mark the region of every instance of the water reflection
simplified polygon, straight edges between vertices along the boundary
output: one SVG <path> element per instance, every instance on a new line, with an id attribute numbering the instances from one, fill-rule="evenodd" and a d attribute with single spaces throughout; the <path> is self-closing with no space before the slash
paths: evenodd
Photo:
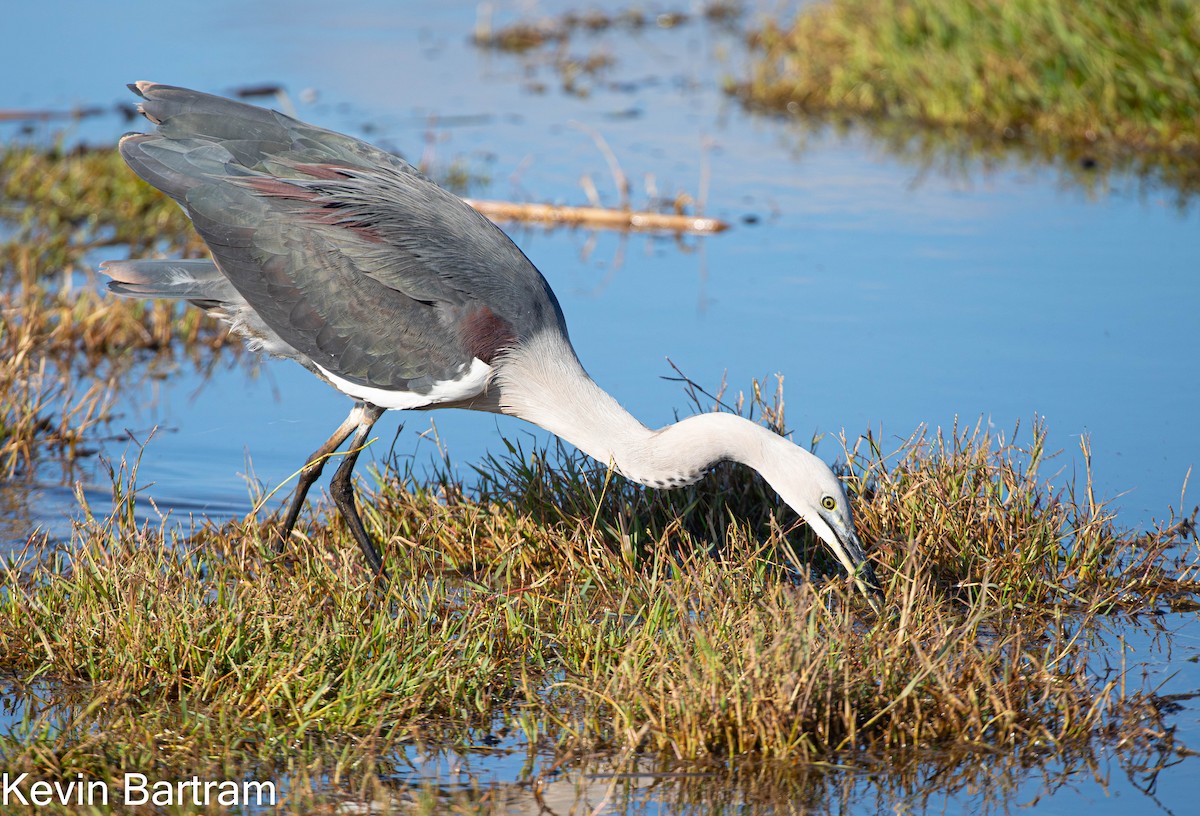
<path id="1" fill-rule="evenodd" d="M 914 170 L 910 184 L 915 188 L 930 180 L 953 180 L 966 185 L 978 184 L 993 176 L 1017 172 L 1043 176 L 1052 171 L 1059 189 L 1080 191 L 1092 203 L 1116 195 L 1145 200 L 1160 196 L 1182 215 L 1195 208 L 1200 187 L 1200 160 L 1184 153 L 1146 153 L 1095 146 L 1070 145 L 1059 148 L 1022 139 L 999 139 L 969 134 L 946 134 L 887 119 L 851 119 L 812 115 L 798 116 L 765 112 L 785 126 L 789 146 L 799 155 L 810 149 L 819 150 L 831 137 L 839 140 L 859 138 L 864 133 L 871 146 Z"/>
<path id="2" fill-rule="evenodd" d="M 980 815 L 1016 813 L 1049 797 L 1069 812 L 1072 797 L 1120 796 L 1122 807 L 1137 810 L 1162 807 L 1155 792 L 1158 775 L 1179 762 L 1168 739 L 1153 743 L 1110 750 L 1103 746 L 1080 753 L 1012 751 L 953 752 L 938 756 L 897 754 L 889 757 L 848 756 L 835 761 L 815 763 L 742 762 L 675 765 L 647 759 L 612 756 L 556 757 L 509 740 L 487 748 L 455 750 L 415 748 L 382 764 L 378 772 L 393 803 L 418 804 L 433 812 L 466 806 L 484 813 L 625 814 L 934 813 L 950 811 Z"/>
<path id="3" fill-rule="evenodd" d="M 898 750 L 887 756 L 848 755 L 814 763 L 745 760 L 678 764 L 629 755 L 559 753 L 526 743 L 516 734 L 481 734 L 474 744 L 459 749 L 417 744 L 378 760 L 372 774 L 378 779 L 374 809 L 387 802 L 401 812 L 458 812 L 521 814 L 721 814 L 968 813 L 978 816 L 1019 812 L 1051 798 L 1066 813 L 1102 797 L 1115 805 L 1098 812 L 1173 811 L 1159 796 L 1159 775 L 1182 762 L 1170 732 L 1159 723 L 1146 723 L 1136 736 L 1118 741 L 1111 734 L 1080 750 L 1033 749 L 1015 745 L 1011 750 L 977 749 L 933 754 Z M 10 678 L 0 681 L 0 755 L 19 768 L 23 743 L 78 739 L 104 730 L 102 721 L 87 727 L 91 688 L 65 689 L 45 681 L 26 683 Z M 355 812 L 368 806 L 356 795 L 325 778 L 302 785 L 288 776 L 286 767 L 257 766 L 244 777 L 272 781 L 289 796 L 284 807 L 302 811 L 320 802 L 339 802 L 341 812 Z"/>

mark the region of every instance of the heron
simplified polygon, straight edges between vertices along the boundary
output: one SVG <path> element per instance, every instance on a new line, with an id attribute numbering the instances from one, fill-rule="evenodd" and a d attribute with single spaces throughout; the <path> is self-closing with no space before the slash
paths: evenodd
<path id="1" fill-rule="evenodd" d="M 756 470 L 829 549 L 874 605 L 879 586 L 856 532 L 850 503 L 840 480 L 822 459 L 771 430 L 737 415 L 716 412 L 693 415 L 659 429 L 645 427 L 590 378 L 575 353 L 559 302 L 543 275 L 499 227 L 396 155 L 351 137 L 261 107 L 184 88 L 142 81 L 128 87 L 141 98 L 138 110 L 155 128 L 122 137 L 118 150 L 132 171 L 181 205 L 210 252 L 211 259 L 109 261 L 102 265 L 111 291 L 121 297 L 183 299 L 225 322 L 255 351 L 293 360 L 354 401 L 346 419 L 306 461 L 274 543 L 281 552 L 292 534 L 308 492 L 330 457 L 349 439 L 348 449 L 330 482 L 330 495 L 370 568 L 384 582 L 388 577 L 381 554 L 358 514 L 352 479 L 353 468 L 374 424 L 386 410 L 457 408 L 513 415 L 546 429 L 633 482 L 659 489 L 695 484 L 714 464 L 731 460 Z"/>

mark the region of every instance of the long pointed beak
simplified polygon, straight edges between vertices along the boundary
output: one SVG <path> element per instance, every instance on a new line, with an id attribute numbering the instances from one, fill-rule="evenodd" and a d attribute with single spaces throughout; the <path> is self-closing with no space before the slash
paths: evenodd
<path id="1" fill-rule="evenodd" d="M 829 525 L 837 544 L 829 542 L 830 548 L 854 581 L 857 587 L 862 591 L 868 602 L 877 613 L 882 613 L 883 592 L 874 572 L 872 564 L 867 558 L 861 543 L 853 529 L 839 529 L 833 525 Z"/>

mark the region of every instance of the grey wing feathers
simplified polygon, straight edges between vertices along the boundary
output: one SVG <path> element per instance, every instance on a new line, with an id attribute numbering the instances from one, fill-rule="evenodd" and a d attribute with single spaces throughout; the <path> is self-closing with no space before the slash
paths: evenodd
<path id="1" fill-rule="evenodd" d="M 305 364 L 314 363 L 350 381 L 379 388 L 420 391 L 438 381 L 458 378 L 476 356 L 496 351 L 490 346 L 532 334 L 546 326 L 562 327 L 561 310 L 543 277 L 498 228 L 395 156 L 360 141 L 255 106 L 179 88 L 142 82 L 130 87 L 143 98 L 142 112 L 158 126 L 155 133 L 126 136 L 119 147 L 131 169 L 181 203 L 212 252 L 216 271 L 234 292 L 222 291 L 223 302 L 249 310 Z M 112 267 L 133 280 L 117 280 L 122 292 L 205 300 L 181 293 L 182 281 L 172 281 L 169 268 Z M 220 281 L 205 273 L 206 285 L 220 289 Z"/>
<path id="2" fill-rule="evenodd" d="M 365 168 L 386 165 L 404 173 L 419 174 L 412 166 L 398 157 L 360 140 L 301 122 L 278 112 L 213 95 L 173 86 L 140 81 L 128 87 L 144 99 L 139 108 L 149 120 L 158 126 L 158 134 L 165 139 L 175 141 L 198 140 L 222 145 L 240 164 L 250 168 L 273 157 L 290 155 L 296 159 L 322 161 L 338 160 Z"/>

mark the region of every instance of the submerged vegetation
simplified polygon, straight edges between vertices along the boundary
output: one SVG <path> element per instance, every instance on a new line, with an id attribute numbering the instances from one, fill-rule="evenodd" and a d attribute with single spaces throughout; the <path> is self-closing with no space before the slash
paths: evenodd
<path id="1" fill-rule="evenodd" d="M 706 0 L 689 11 L 666 7 L 653 10 L 637 5 L 611 12 L 594 8 L 582 13 L 569 11 L 558 16 L 516 21 L 497 26 L 493 24 L 490 5 L 481 6 L 471 41 L 478 47 L 511 54 L 536 57 L 527 62 L 526 89 L 539 93 L 547 91 L 547 85 L 535 76 L 541 66 L 547 68 L 558 78 L 562 92 L 572 96 L 587 97 L 597 85 L 604 84 L 616 61 L 610 49 L 597 47 L 582 55 L 570 51 L 571 41 L 581 35 L 597 36 L 608 31 L 623 37 L 641 36 L 651 29 L 668 30 L 685 26 L 697 19 L 722 24 L 738 19 L 743 11 L 739 2 L 727 0 Z"/>
<path id="2" fill-rule="evenodd" d="M 1063 148 L 1162 154 L 1189 168 L 1194 181 L 1200 170 L 1200 6 L 1179 0 L 1010 2 L 1002 0 L 839 0 L 805 9 L 789 23 L 768 22 L 752 35 L 753 58 L 750 78 L 735 88 L 740 96 L 754 105 L 797 112 L 895 118 L 939 129 L 986 135 L 996 140 L 1033 141 Z"/>

